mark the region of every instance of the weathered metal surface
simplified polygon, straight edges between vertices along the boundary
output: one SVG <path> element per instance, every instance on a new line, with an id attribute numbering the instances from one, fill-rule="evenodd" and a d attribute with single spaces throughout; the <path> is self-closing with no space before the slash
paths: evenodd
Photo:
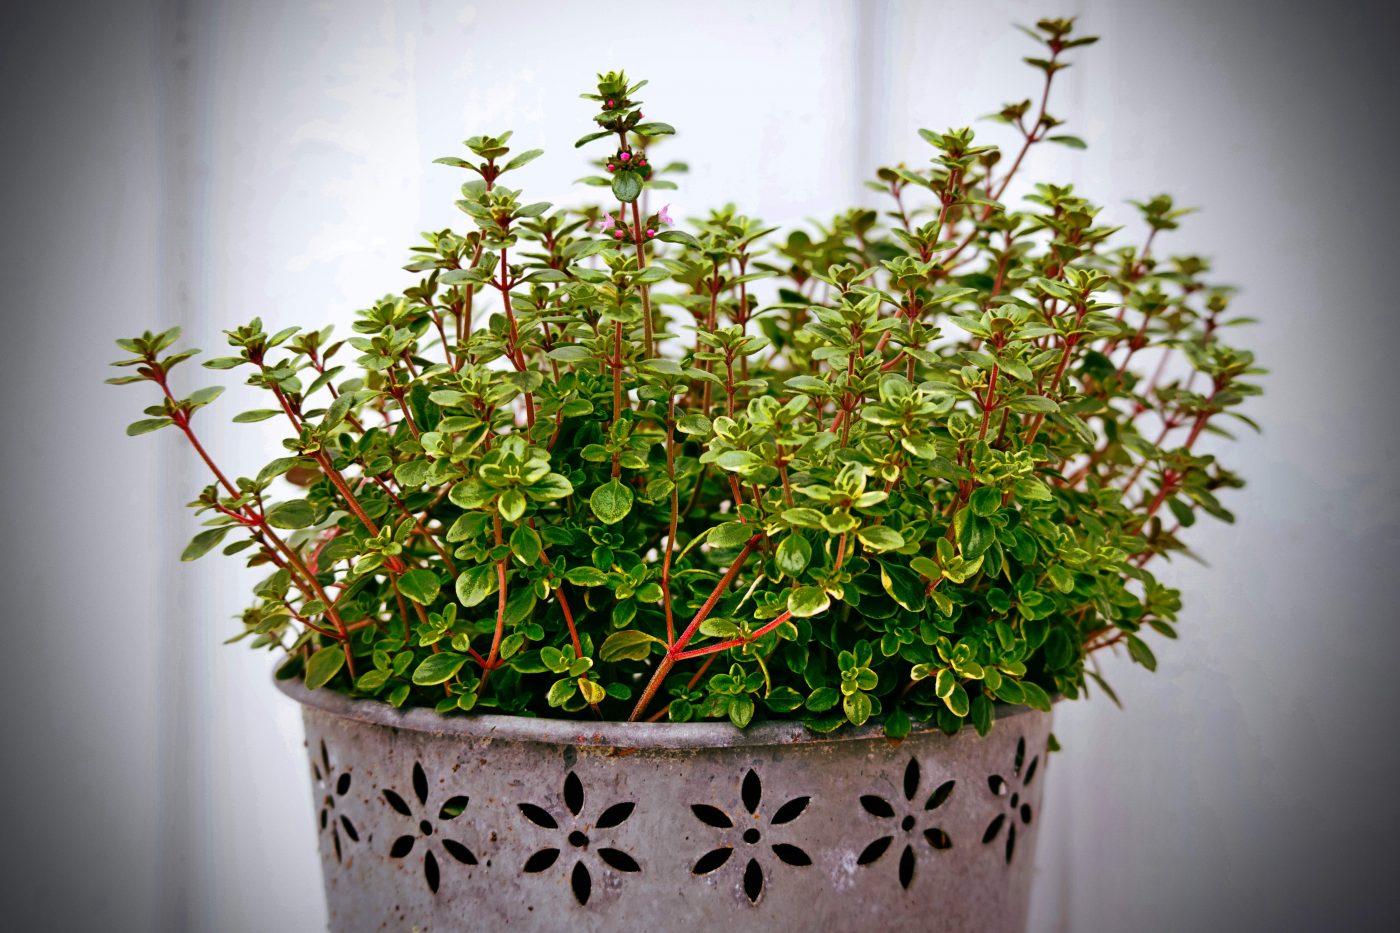
<path id="1" fill-rule="evenodd" d="M 378 930 L 678 930 L 711 923 L 726 932 L 799 929 L 870 930 L 1018 931 L 1024 929 L 1051 716 L 1023 709 L 1004 709 L 989 737 L 922 731 L 892 743 L 875 728 L 818 737 L 795 725 L 764 725 L 742 732 L 725 724 L 633 725 L 480 716 L 444 719 L 426 710 L 402 712 L 291 683 L 281 687 L 303 704 L 331 928 L 338 933 Z"/>

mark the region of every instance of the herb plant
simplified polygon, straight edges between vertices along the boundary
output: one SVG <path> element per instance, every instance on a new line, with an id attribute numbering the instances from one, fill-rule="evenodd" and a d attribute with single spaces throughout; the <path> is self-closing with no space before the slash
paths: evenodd
<path id="1" fill-rule="evenodd" d="M 258 320 L 227 332 L 232 353 L 203 365 L 241 373 L 270 394 L 269 407 L 236 415 L 234 422 L 282 421 L 286 454 L 249 477 L 224 472 L 199 443 L 193 417 L 222 390 L 177 394 L 170 373 L 197 351 L 173 351 L 177 329 L 118 341 L 135 373 L 111 381 L 152 383 L 162 395 L 129 435 L 170 427 L 184 433 L 215 479 L 191 504 L 206 522 L 183 555 L 191 560 L 216 547 L 264 571 L 238 636 L 288 655 L 280 673 L 319 687 L 442 711 L 686 721 L 796 719 L 819 731 L 876 719 L 895 737 L 915 720 L 990 729 L 996 700 L 1046 709 L 1053 694 L 1075 697 L 1102 683 L 1093 656 L 1115 644 L 1152 669 L 1148 631 L 1172 638 L 1181 598 L 1148 569 L 1156 557 L 1187 552 L 1180 535 L 1203 513 L 1231 521 L 1217 494 L 1242 482 L 1199 445 L 1255 393 L 1253 355 L 1224 343 L 1231 290 L 1209 283 L 1205 259 L 1155 250 L 1185 212 L 1163 195 L 1136 204 L 1147 231 L 1128 242 L 1070 185 L 1038 184 L 1019 210 L 1002 200 L 1031 151 L 1046 143 L 1083 147 L 1045 107 L 1069 52 L 1096 40 L 1075 34 L 1072 20 L 1043 20 L 1027 31 L 1044 51 L 1026 60 L 1042 76 L 1040 93 L 994 115 L 1020 139 L 1009 154 L 962 129 L 919 133 L 931 149 L 928 165 L 880 168 L 873 182 L 887 209 L 850 208 L 824 224 L 781 234 L 727 205 L 683 229 L 647 202 L 683 165 L 653 168 L 654 145 L 674 128 L 642 116 L 638 84 L 617 72 L 598 77 L 596 129 L 577 142 L 601 153 L 591 184 L 611 189 L 604 205 L 574 211 L 528 200 L 511 183 L 541 150 L 513 151 L 509 133 L 467 139 L 465 156 L 437 160 L 464 173 L 461 201 L 470 230 L 428 232 L 407 266 L 416 283 L 358 313 L 349 339 L 294 327 L 269 335 Z"/>

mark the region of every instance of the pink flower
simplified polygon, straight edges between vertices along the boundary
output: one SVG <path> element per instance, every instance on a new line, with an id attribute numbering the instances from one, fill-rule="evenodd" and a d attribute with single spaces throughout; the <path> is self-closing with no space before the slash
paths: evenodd
<path id="1" fill-rule="evenodd" d="M 662 207 L 658 214 L 658 222 L 664 225 L 669 225 L 673 226 L 674 222 L 668 212 L 669 204 Z"/>
<path id="2" fill-rule="evenodd" d="M 615 225 L 615 221 L 612 214 L 605 214 L 601 222 L 601 230 L 606 231 L 613 228 Z"/>

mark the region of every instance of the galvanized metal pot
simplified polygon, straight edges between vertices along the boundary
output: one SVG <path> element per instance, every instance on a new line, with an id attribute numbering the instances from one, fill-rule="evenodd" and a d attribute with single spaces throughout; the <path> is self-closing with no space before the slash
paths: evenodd
<path id="1" fill-rule="evenodd" d="M 331 930 L 675 930 L 710 925 L 717 930 L 871 930 L 1016 931 L 1024 929 L 1051 715 L 1019 708 L 1004 708 L 989 737 L 921 730 L 896 743 L 872 727 L 823 737 L 793 724 L 766 724 L 742 732 L 726 724 L 622 724 L 485 716 L 444 718 L 427 709 L 406 711 L 284 681 L 280 688 L 303 704 Z"/>

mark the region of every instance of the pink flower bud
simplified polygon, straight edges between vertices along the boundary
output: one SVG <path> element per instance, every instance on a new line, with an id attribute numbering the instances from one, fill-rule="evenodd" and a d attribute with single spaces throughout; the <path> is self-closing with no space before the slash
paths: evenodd
<path id="1" fill-rule="evenodd" d="M 630 160 L 630 153 L 626 152 L 622 152 L 620 155 L 621 160 L 625 162 Z"/>
<path id="2" fill-rule="evenodd" d="M 607 171 L 611 172 L 615 171 L 615 165 L 611 164 L 606 165 Z"/>
<path id="3" fill-rule="evenodd" d="M 649 237 L 654 237 L 656 233 L 655 229 L 648 228 L 646 232 Z"/>
<path id="4" fill-rule="evenodd" d="M 615 106 L 614 101 L 610 98 L 607 102 L 607 107 L 611 107 Z"/>
<path id="5" fill-rule="evenodd" d="M 624 235 L 622 229 L 617 229 L 619 230 L 615 230 L 614 237 L 620 240 Z"/>

